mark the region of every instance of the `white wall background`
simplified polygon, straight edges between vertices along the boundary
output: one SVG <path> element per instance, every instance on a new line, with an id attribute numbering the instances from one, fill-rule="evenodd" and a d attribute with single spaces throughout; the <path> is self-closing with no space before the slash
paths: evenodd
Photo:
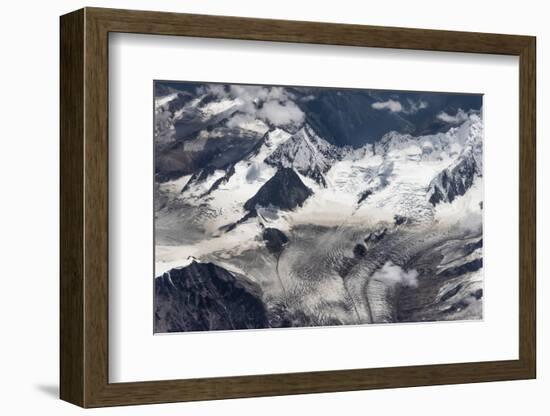
<path id="1" fill-rule="evenodd" d="M 395 0 L 386 2 L 280 0 L 268 2 L 245 0 L 218 1 L 214 0 L 160 0 L 82 1 L 54 0 L 46 2 L 17 0 L 3 3 L 0 18 L 1 41 L 0 87 L 0 188 L 2 195 L 0 206 L 0 259 L 1 263 L 0 310 L 1 333 L 0 354 L 0 410 L 2 414 L 39 414 L 73 415 L 84 411 L 58 400 L 58 95 L 59 80 L 58 69 L 58 16 L 83 6 L 95 6 L 307 20 L 537 35 L 538 39 L 538 223 L 538 272 L 539 360 L 537 380 L 345 393 L 312 395 L 92 410 L 88 414 L 117 415 L 202 415 L 225 414 L 255 415 L 304 414 L 328 415 L 341 414 L 401 414 L 415 415 L 514 414 L 545 415 L 550 411 L 550 363 L 545 354 L 549 333 L 544 302 L 550 299 L 549 286 L 543 280 L 543 247 L 550 237 L 549 223 L 542 218 L 542 212 L 549 207 L 548 195 L 542 190 L 550 170 L 541 165 L 550 161 L 550 145 L 544 142 L 542 124 L 546 114 L 544 103 L 550 101 L 550 90 L 546 75 L 550 68 L 545 66 L 550 53 L 550 29 L 545 2 L 533 0 L 513 1 L 490 1 L 464 0 L 457 2 Z"/>

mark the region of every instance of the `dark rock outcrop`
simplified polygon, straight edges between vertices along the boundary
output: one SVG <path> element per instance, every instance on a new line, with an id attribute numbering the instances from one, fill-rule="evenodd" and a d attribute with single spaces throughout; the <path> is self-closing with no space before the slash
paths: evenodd
<path id="1" fill-rule="evenodd" d="M 284 245 L 289 241 L 286 235 L 281 231 L 275 228 L 265 228 L 262 234 L 262 237 L 268 249 L 271 253 L 276 254 L 282 252 Z"/>
<path id="2" fill-rule="evenodd" d="M 482 238 L 477 241 L 472 243 L 466 244 L 463 249 L 465 253 L 465 255 L 467 255 L 478 249 L 483 247 L 483 240 Z"/>
<path id="3" fill-rule="evenodd" d="M 257 193 L 244 204 L 244 208 L 248 211 L 254 211 L 257 206 L 267 207 L 272 206 L 284 210 L 292 210 L 299 206 L 301 207 L 307 198 L 314 193 L 301 180 L 292 168 L 282 168 L 259 189 Z"/>
<path id="4" fill-rule="evenodd" d="M 434 206 L 442 202 L 452 202 L 458 197 L 464 195 L 468 189 L 472 186 L 475 178 L 479 173 L 479 169 L 473 156 L 469 155 L 461 158 L 453 167 L 444 170 L 437 175 L 431 182 L 428 189 L 429 202 Z"/>
<path id="5" fill-rule="evenodd" d="M 262 299 L 262 292 L 258 285 L 243 277 L 234 274 L 212 263 L 200 263 L 194 262 L 185 267 L 173 269 L 156 278 L 154 283 L 155 303 L 154 328 L 155 333 L 172 332 L 222 330 L 260 328 L 268 327 L 267 313 Z"/>
<path id="6" fill-rule="evenodd" d="M 455 267 L 451 267 L 444 270 L 438 274 L 438 276 L 447 278 L 459 276 L 468 273 L 476 271 L 482 268 L 483 264 L 483 259 L 479 258 Z"/>
<path id="7" fill-rule="evenodd" d="M 371 195 L 372 195 L 373 191 L 373 190 L 368 189 L 360 193 L 358 200 L 358 204 L 360 204 L 365 200 Z"/>
<path id="8" fill-rule="evenodd" d="M 411 220 L 406 217 L 401 215 L 396 214 L 395 216 L 394 214 L 394 224 L 397 226 L 404 224 L 408 224 L 410 221 Z"/>
<path id="9" fill-rule="evenodd" d="M 367 251 L 366 247 L 362 244 L 356 244 L 353 250 L 354 256 L 357 258 L 361 258 L 366 256 L 367 252 Z"/>
<path id="10" fill-rule="evenodd" d="M 377 243 L 384 238 L 387 232 L 387 228 L 382 228 L 384 229 L 377 230 L 370 233 L 365 237 L 364 242 L 368 245 L 372 245 L 376 243 Z"/>
<path id="11" fill-rule="evenodd" d="M 458 284 L 458 285 L 451 289 L 446 292 L 441 296 L 440 301 L 443 302 L 449 299 L 457 294 L 462 288 L 462 284 Z"/>

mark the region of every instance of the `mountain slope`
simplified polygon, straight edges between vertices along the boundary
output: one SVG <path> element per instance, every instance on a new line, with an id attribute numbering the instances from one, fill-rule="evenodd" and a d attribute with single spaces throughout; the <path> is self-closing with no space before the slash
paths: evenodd
<path id="1" fill-rule="evenodd" d="M 315 134 L 311 127 L 306 125 L 280 146 L 264 161 L 270 165 L 285 168 L 292 168 L 303 175 L 310 177 L 322 186 L 326 186 L 326 181 L 324 175 L 342 154 L 342 150 L 335 146 L 330 144 Z"/>
<path id="2" fill-rule="evenodd" d="M 198 263 L 193 261 L 189 266 L 173 269 L 156 278 L 154 287 L 155 299 L 155 332 L 207 331 L 211 330 L 265 328 L 268 324 L 265 307 L 261 299 L 262 293 L 258 285 L 242 277 L 238 277 L 221 267 L 211 263 Z"/>
<path id="3" fill-rule="evenodd" d="M 254 196 L 245 202 L 244 207 L 247 211 L 254 211 L 258 206 L 265 207 L 273 206 L 282 210 L 292 210 L 303 205 L 306 199 L 313 194 L 310 188 L 305 185 L 292 168 L 280 168 L 274 176 L 263 185 Z"/>
<path id="4" fill-rule="evenodd" d="M 441 320 L 474 319 L 482 318 L 483 295 L 483 166 L 482 151 L 483 127 L 480 106 L 459 107 L 457 103 L 480 100 L 475 97 L 457 98 L 457 94 L 446 94 L 443 100 L 419 93 L 341 90 L 208 84 L 178 92 L 167 86 L 155 103 L 156 117 L 155 250 L 155 332 L 298 326 L 307 326 Z"/>
<path id="5" fill-rule="evenodd" d="M 454 201 L 456 197 L 464 195 L 469 188 L 474 184 L 475 177 L 479 175 L 479 170 L 474 158 L 469 155 L 465 155 L 450 167 L 445 169 L 430 182 L 428 193 L 429 202 L 434 206 L 445 201 L 449 203 Z"/>

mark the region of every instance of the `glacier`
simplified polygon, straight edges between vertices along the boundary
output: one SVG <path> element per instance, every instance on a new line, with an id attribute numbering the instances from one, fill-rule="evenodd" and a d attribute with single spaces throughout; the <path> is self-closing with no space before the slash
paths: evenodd
<path id="1" fill-rule="evenodd" d="M 306 94 L 292 89 L 280 91 L 247 90 L 244 98 L 234 96 L 231 89 L 203 89 L 197 95 L 172 91 L 155 99 L 155 146 L 157 171 L 155 185 L 155 278 L 163 292 L 155 307 L 163 313 L 156 321 L 159 332 L 224 329 L 219 304 L 210 315 L 191 311 L 212 301 L 203 292 L 209 276 L 201 276 L 201 270 L 208 270 L 237 286 L 254 287 L 253 294 L 246 295 L 265 316 L 257 320 L 248 318 L 240 300 L 228 295 L 225 307 L 239 312 L 243 325 L 232 323 L 234 328 L 313 326 L 482 319 L 483 307 L 482 226 L 483 210 L 483 122 L 481 110 L 462 111 L 460 123 L 454 122 L 444 129 L 414 135 L 403 121 L 404 131 L 389 130 L 376 141 L 365 140 L 363 145 L 335 143 L 323 137 L 316 118 L 309 117 L 305 101 Z M 281 106 L 303 109 L 304 117 L 267 117 L 263 106 L 276 98 Z M 171 316 L 165 302 L 176 302 L 192 302 L 183 308 L 186 316 L 201 316 L 204 322 L 186 325 Z M 187 297 L 175 292 L 168 279 L 169 275 L 198 276 L 191 286 Z"/>

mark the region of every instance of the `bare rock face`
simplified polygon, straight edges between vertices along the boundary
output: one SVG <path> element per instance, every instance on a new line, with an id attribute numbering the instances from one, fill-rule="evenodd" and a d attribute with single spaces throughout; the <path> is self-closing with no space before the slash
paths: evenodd
<path id="1" fill-rule="evenodd" d="M 237 276 L 221 267 L 211 263 L 200 263 L 194 262 L 185 267 L 170 270 L 155 280 L 155 308 L 154 329 L 155 333 L 170 332 L 199 331 L 264 328 L 269 327 L 264 304 L 261 299 L 262 293 L 258 285 L 243 277 Z"/>
<path id="2" fill-rule="evenodd" d="M 249 211 L 253 211 L 258 206 L 267 207 L 271 206 L 276 207 L 282 210 L 292 210 L 303 205 L 306 199 L 310 197 L 313 193 L 301 180 L 292 168 L 280 168 L 276 174 L 261 187 L 257 193 L 244 204 L 244 208 Z"/>
<path id="3" fill-rule="evenodd" d="M 303 175 L 309 177 L 314 180 L 323 187 L 327 186 L 324 175 L 341 156 L 345 154 L 345 150 L 333 145 L 316 135 L 311 127 L 306 125 L 296 133 L 288 140 L 278 147 L 265 161 L 268 164 L 280 168 L 291 168 Z"/>
<path id="4" fill-rule="evenodd" d="M 434 206 L 442 202 L 451 202 L 456 198 L 465 194 L 468 189 L 472 186 L 476 176 L 480 175 L 480 170 L 477 165 L 475 157 L 468 155 L 462 158 L 453 166 L 444 170 L 432 180 L 429 186 L 429 202 Z"/>
<path id="5" fill-rule="evenodd" d="M 266 246 L 270 252 L 274 254 L 278 254 L 282 252 L 285 245 L 289 241 L 287 236 L 281 231 L 275 228 L 265 228 L 262 234 L 263 241 L 265 242 Z"/>

